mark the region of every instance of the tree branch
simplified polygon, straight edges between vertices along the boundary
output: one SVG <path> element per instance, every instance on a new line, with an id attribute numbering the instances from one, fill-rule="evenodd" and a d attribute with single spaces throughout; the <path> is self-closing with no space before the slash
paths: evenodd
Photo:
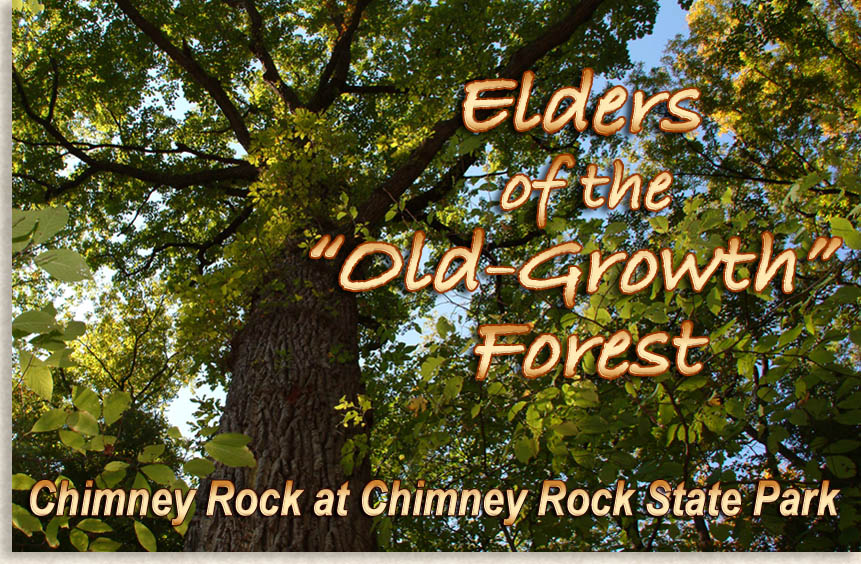
<path id="1" fill-rule="evenodd" d="M 152 154 L 179 154 L 186 153 L 191 154 L 201 159 L 231 164 L 247 164 L 245 160 L 205 152 L 188 146 L 178 141 L 175 149 L 161 149 L 135 145 L 107 143 L 90 143 L 78 141 L 69 141 L 70 144 L 85 151 L 104 149 L 113 149 L 125 152 L 138 152 Z M 60 142 L 34 141 L 13 136 L 11 137 L 15 142 L 34 147 L 50 147 L 65 148 L 64 144 Z"/>
<path id="2" fill-rule="evenodd" d="M 239 112 L 218 80 L 206 72 L 194 58 L 189 46 L 184 44 L 182 50 L 173 44 L 164 34 L 159 26 L 155 25 L 143 17 L 141 13 L 133 6 L 129 0 L 115 0 L 117 5 L 136 26 L 147 36 L 166 54 L 183 69 L 202 87 L 207 91 L 226 117 L 239 142 L 245 149 L 249 149 L 251 140 L 249 131 Z"/>
<path id="3" fill-rule="evenodd" d="M 295 91 L 284 82 L 270 53 L 266 47 L 264 40 L 264 24 L 263 19 L 253 0 L 244 0 L 243 4 L 248 15 L 250 24 L 250 37 L 251 41 L 250 48 L 252 52 L 262 64 L 264 72 L 263 77 L 266 82 L 280 97 L 285 104 L 291 109 L 300 107 L 301 103 Z"/>
<path id="4" fill-rule="evenodd" d="M 13 177 L 33 181 L 45 187 L 44 201 L 47 202 L 65 193 L 74 189 L 83 184 L 95 175 L 97 171 L 91 167 L 87 167 L 74 178 L 59 185 L 53 185 L 43 181 L 31 175 L 18 173 L 13 173 Z"/>
<path id="5" fill-rule="evenodd" d="M 246 161 L 239 161 L 243 164 L 224 168 L 202 170 L 189 173 L 178 173 L 141 169 L 128 165 L 95 159 L 79 146 L 67 139 L 55 125 L 38 115 L 31 107 L 20 76 L 13 67 L 13 81 L 20 98 L 21 106 L 27 116 L 39 125 L 64 148 L 71 154 L 86 164 L 91 169 L 85 172 L 90 176 L 96 172 L 109 172 L 138 179 L 146 182 L 180 188 L 195 185 L 201 185 L 213 182 L 232 180 L 252 181 L 256 180 L 259 172 L 257 168 Z M 66 183 L 64 191 L 75 187 L 87 178 L 78 182 Z"/>
<path id="6" fill-rule="evenodd" d="M 350 16 L 350 21 L 340 34 L 333 48 L 329 61 L 323 71 L 316 91 L 307 108 L 314 112 L 318 112 L 327 108 L 334 100 L 346 83 L 351 59 L 351 45 L 363 13 L 372 0 L 358 0 Z"/>
<path id="7" fill-rule="evenodd" d="M 251 215 L 254 209 L 252 205 L 246 205 L 233 220 L 212 239 L 201 243 L 188 241 L 178 241 L 161 244 L 154 248 L 147 257 L 146 262 L 139 268 L 134 271 L 134 274 L 138 274 L 149 269 L 158 254 L 168 249 L 175 248 L 196 249 L 200 272 L 211 262 L 206 259 L 206 254 L 208 250 L 222 243 L 237 232 L 239 228 Z"/>
<path id="8" fill-rule="evenodd" d="M 433 128 L 433 132 L 382 185 L 377 188 L 360 208 L 356 222 L 376 225 L 381 221 L 392 202 L 397 201 L 410 186 L 415 182 L 437 154 L 461 126 L 461 115 L 437 122 Z M 580 26 L 589 21 L 603 0 L 582 0 L 559 22 L 548 26 L 538 34 L 535 40 L 517 50 L 506 65 L 499 70 L 498 76 L 520 76 L 546 54 L 568 40 Z"/>
<path id="9" fill-rule="evenodd" d="M 454 188 L 458 180 L 462 178 L 466 172 L 478 159 L 478 152 L 475 152 L 460 156 L 455 164 L 446 171 L 440 181 L 430 189 L 408 200 L 404 209 L 413 215 L 419 215 L 427 206 L 440 200 L 449 194 Z"/>

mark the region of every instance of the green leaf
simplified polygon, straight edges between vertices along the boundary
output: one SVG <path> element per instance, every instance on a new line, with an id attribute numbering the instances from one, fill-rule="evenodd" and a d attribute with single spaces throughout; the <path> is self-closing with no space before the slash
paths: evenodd
<path id="1" fill-rule="evenodd" d="M 509 410 L 508 415 L 508 422 L 512 421 L 516 416 L 527 404 L 525 401 L 519 401 L 512 406 Z"/>
<path id="2" fill-rule="evenodd" d="M 677 391 L 693 391 L 698 389 L 706 385 L 707 381 L 706 377 L 702 375 L 697 375 L 688 377 L 678 386 Z"/>
<path id="3" fill-rule="evenodd" d="M 606 420 L 599 416 L 591 415 L 580 421 L 580 431 L 587 434 L 596 434 L 605 433 L 608 429 L 608 425 Z"/>
<path id="4" fill-rule="evenodd" d="M 613 235 L 617 233 L 621 233 L 627 229 L 627 224 L 621 221 L 617 221 L 608 224 L 605 229 L 603 233 L 604 237 L 608 237 Z"/>
<path id="5" fill-rule="evenodd" d="M 92 272 L 80 254 L 68 249 L 53 249 L 42 253 L 36 257 L 34 262 L 41 268 L 57 279 L 64 282 L 73 282 L 92 278 Z"/>
<path id="6" fill-rule="evenodd" d="M 613 481 L 618 475 L 619 469 L 614 464 L 604 463 L 600 469 L 598 473 L 598 478 L 604 483 L 609 483 Z"/>
<path id="7" fill-rule="evenodd" d="M 777 345 L 777 348 L 781 348 L 795 340 L 800 334 L 803 329 L 803 324 L 800 323 L 793 328 L 783 332 L 779 338 Z"/>
<path id="8" fill-rule="evenodd" d="M 830 220 L 831 231 L 834 236 L 841 237 L 846 245 L 853 249 L 857 250 L 861 249 L 861 233 L 858 232 L 847 219 L 840 217 L 835 217 Z"/>
<path id="9" fill-rule="evenodd" d="M 83 451 L 85 446 L 85 441 L 82 435 L 78 432 L 62 429 L 58 431 L 61 442 L 65 445 L 71 448 L 79 451 Z"/>
<path id="10" fill-rule="evenodd" d="M 430 357 L 425 360 L 422 365 L 420 369 L 423 381 L 426 382 L 430 380 L 445 359 L 441 357 Z"/>
<path id="11" fill-rule="evenodd" d="M 122 414 L 129 406 L 131 402 L 131 398 L 129 392 L 119 391 L 115 391 L 108 396 L 104 402 L 104 420 L 106 424 L 110 425 L 119 419 Z"/>
<path id="12" fill-rule="evenodd" d="M 11 251 L 13 255 L 20 252 L 27 247 L 30 242 L 30 237 L 21 237 L 23 238 L 13 239 L 11 247 Z"/>
<path id="13" fill-rule="evenodd" d="M 167 433 L 168 437 L 172 438 L 173 439 L 178 440 L 182 438 L 182 435 L 180 429 L 176 426 L 172 426 L 168 429 Z"/>
<path id="14" fill-rule="evenodd" d="M 156 552 L 157 550 L 156 539 L 152 532 L 142 523 L 136 520 L 134 523 L 134 529 L 138 540 L 143 548 L 149 552 Z"/>
<path id="15" fill-rule="evenodd" d="M 600 404 L 600 399 L 598 395 L 595 391 L 587 389 L 576 390 L 573 396 L 572 404 L 576 407 L 589 408 L 596 407 Z"/>
<path id="16" fill-rule="evenodd" d="M 196 458 L 185 462 L 183 467 L 186 473 L 202 478 L 206 477 L 214 471 L 215 465 L 209 460 L 202 458 Z"/>
<path id="17" fill-rule="evenodd" d="M 104 469 L 110 472 L 114 472 L 128 468 L 129 464 L 125 462 L 121 461 L 112 461 L 105 465 Z"/>
<path id="18" fill-rule="evenodd" d="M 826 456 L 826 464 L 836 478 L 847 479 L 856 476 L 856 467 L 854 462 L 848 457 L 842 455 Z"/>
<path id="19" fill-rule="evenodd" d="M 826 452 L 833 454 L 840 454 L 853 451 L 854 450 L 861 446 L 861 441 L 849 439 L 843 439 L 835 442 L 827 447 Z"/>
<path id="20" fill-rule="evenodd" d="M 213 437 L 213 439 L 209 442 L 216 442 L 227 446 L 238 447 L 246 446 L 252 439 L 246 435 L 238 433 L 223 433 Z"/>
<path id="21" fill-rule="evenodd" d="M 437 322 L 436 327 L 437 332 L 441 337 L 446 338 L 454 329 L 453 324 L 444 317 L 440 317 Z"/>
<path id="22" fill-rule="evenodd" d="M 553 427 L 553 430 L 557 433 L 563 436 L 570 436 L 576 434 L 577 430 L 577 426 L 571 421 L 565 421 Z"/>
<path id="23" fill-rule="evenodd" d="M 73 350 L 66 348 L 55 352 L 47 359 L 43 362 L 46 366 L 56 368 L 66 368 L 76 366 L 76 363 L 69 358 Z"/>
<path id="24" fill-rule="evenodd" d="M 75 525 L 77 529 L 93 533 L 101 533 L 112 532 L 113 530 L 110 526 L 99 519 L 95 518 L 86 518 Z"/>
<path id="25" fill-rule="evenodd" d="M 140 469 L 147 477 L 160 484 L 168 485 L 175 481 L 176 477 L 173 471 L 167 466 L 163 464 L 150 464 L 144 466 Z"/>
<path id="26" fill-rule="evenodd" d="M 21 473 L 17 473 L 12 475 L 12 490 L 30 490 L 37 481 L 25 474 Z"/>
<path id="27" fill-rule="evenodd" d="M 649 221 L 656 233 L 666 233 L 669 228 L 669 224 L 667 216 L 655 216 L 651 218 L 650 217 Z"/>
<path id="28" fill-rule="evenodd" d="M 12 328 L 14 331 L 21 332 L 25 334 L 42 333 L 47 333 L 57 328 L 58 326 L 54 316 L 44 311 L 32 310 L 18 315 L 12 322 Z"/>
<path id="29" fill-rule="evenodd" d="M 472 134 L 466 137 L 458 146 L 458 153 L 461 155 L 465 155 L 471 153 L 484 145 L 486 141 L 482 135 Z"/>
<path id="30" fill-rule="evenodd" d="M 381 548 L 385 549 L 389 548 L 391 542 L 392 526 L 392 520 L 388 517 L 383 517 L 378 522 L 376 529 L 377 539 Z"/>
<path id="31" fill-rule="evenodd" d="M 63 332 L 61 339 L 65 341 L 71 341 L 83 335 L 86 330 L 86 324 L 83 322 L 74 320 L 67 323 Z"/>
<path id="32" fill-rule="evenodd" d="M 118 484 L 125 478 L 127 473 L 125 469 L 121 469 L 116 471 L 103 471 L 97 478 L 97 483 L 99 487 L 108 488 L 114 487 Z"/>
<path id="33" fill-rule="evenodd" d="M 707 295 L 706 299 L 706 303 L 709 309 L 713 315 L 717 315 L 720 311 L 721 307 L 721 295 L 720 291 L 716 285 L 712 287 L 712 288 Z"/>
<path id="34" fill-rule="evenodd" d="M 34 433 L 52 431 L 60 428 L 65 424 L 67 417 L 66 411 L 60 408 L 56 408 L 50 410 L 40 417 L 29 431 Z"/>
<path id="35" fill-rule="evenodd" d="M 535 440 L 529 437 L 522 437 L 515 443 L 514 447 L 515 455 L 519 461 L 525 464 L 536 454 L 537 448 L 535 444 Z"/>
<path id="36" fill-rule="evenodd" d="M 24 508 L 12 502 L 12 523 L 14 527 L 22 532 L 29 537 L 36 531 L 42 531 L 41 521 Z"/>
<path id="37" fill-rule="evenodd" d="M 73 529 L 69 534 L 69 538 L 71 543 L 75 549 L 81 552 L 86 551 L 88 547 L 89 541 L 88 537 L 86 533 L 78 529 Z"/>
<path id="38" fill-rule="evenodd" d="M 38 218 L 38 210 L 31 210 L 25 211 L 12 208 L 12 239 L 18 239 L 30 235 L 36 225 Z M 29 241 L 29 236 L 26 240 Z"/>
<path id="39" fill-rule="evenodd" d="M 151 489 L 149 483 L 143 475 L 139 472 L 137 472 L 131 488 L 138 489 L 145 489 L 151 492 Z"/>
<path id="40" fill-rule="evenodd" d="M 106 537 L 100 537 L 94 540 L 93 540 L 89 547 L 89 551 L 94 552 L 114 552 L 118 550 L 122 547 L 122 544 Z"/>
<path id="41" fill-rule="evenodd" d="M 662 303 L 654 303 L 644 312 L 644 316 L 651 321 L 657 324 L 664 324 L 669 322 L 669 319 L 667 315 L 666 308 Z"/>
<path id="42" fill-rule="evenodd" d="M 231 434 L 222 434 L 215 437 L 204 445 L 205 451 L 217 461 L 231 467 L 254 467 L 256 463 L 252 452 L 245 446 L 251 439 L 243 435 Z"/>
<path id="43" fill-rule="evenodd" d="M 145 446 L 142 452 L 138 456 L 137 458 L 139 462 L 146 463 L 154 462 L 165 450 L 165 444 L 159 444 L 153 445 Z"/>
<path id="44" fill-rule="evenodd" d="M 25 369 L 23 375 L 23 381 L 27 386 L 31 390 L 44 400 L 50 401 L 53 393 L 53 379 L 49 368 L 41 364 L 30 363 Z"/>
<path id="45" fill-rule="evenodd" d="M 60 526 L 68 527 L 69 516 L 54 516 L 49 522 L 45 530 L 45 537 L 48 544 L 51 548 L 55 548 L 59 547 L 59 541 L 57 537 Z"/>
<path id="46" fill-rule="evenodd" d="M 38 211 L 38 224 L 32 237 L 35 244 L 40 244 L 45 242 L 57 233 L 67 224 L 69 216 L 68 211 L 62 207 L 50 207 Z"/>
<path id="47" fill-rule="evenodd" d="M 797 202 L 802 194 L 829 176 L 827 172 L 814 172 L 806 175 L 792 184 L 787 197 L 793 202 Z"/>
<path id="48" fill-rule="evenodd" d="M 88 388 L 83 387 L 76 390 L 76 394 L 73 400 L 73 404 L 80 410 L 88 412 L 95 417 L 99 417 L 101 413 L 101 401 L 97 394 Z"/>
<path id="49" fill-rule="evenodd" d="M 89 412 L 83 411 L 76 411 L 70 415 L 67 421 L 68 426 L 73 430 L 89 436 L 93 436 L 98 434 L 99 430 L 98 424 L 95 418 Z"/>
<path id="50" fill-rule="evenodd" d="M 100 452 L 104 451 L 106 444 L 104 435 L 96 435 L 86 443 L 86 448 L 88 450 Z"/>
<path id="51" fill-rule="evenodd" d="M 452 399 L 456 397 L 460 392 L 462 388 L 463 382 L 463 376 L 453 376 L 446 381 L 445 387 L 443 391 L 443 396 L 447 399 Z"/>

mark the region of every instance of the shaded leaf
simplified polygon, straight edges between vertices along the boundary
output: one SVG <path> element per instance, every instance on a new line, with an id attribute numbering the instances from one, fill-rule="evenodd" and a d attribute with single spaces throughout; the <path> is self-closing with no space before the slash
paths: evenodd
<path id="1" fill-rule="evenodd" d="M 134 528 L 136 536 L 142 547 L 149 552 L 156 552 L 157 550 L 156 539 L 152 532 L 142 523 L 136 520 L 134 523 Z"/>
<path id="2" fill-rule="evenodd" d="M 102 533 L 111 532 L 114 530 L 100 519 L 94 518 L 86 518 L 76 524 L 75 527 L 86 532 L 97 533 Z"/>
<path id="3" fill-rule="evenodd" d="M 124 391 L 115 391 L 108 396 L 104 402 L 104 420 L 106 424 L 110 425 L 119 419 L 122 414 L 129 406 L 131 402 L 131 397 L 129 393 Z"/>
<path id="4" fill-rule="evenodd" d="M 186 473 L 194 475 L 199 477 L 204 478 L 213 472 L 216 466 L 209 460 L 202 458 L 196 458 L 185 462 L 183 467 Z"/>
<path id="5" fill-rule="evenodd" d="M 113 552 L 118 550 L 122 547 L 121 543 L 105 537 L 100 537 L 90 542 L 89 551 L 94 552 Z"/>
<path id="6" fill-rule="evenodd" d="M 52 431 L 58 429 L 64 425 L 67 418 L 67 414 L 65 410 L 58 408 L 50 410 L 39 418 L 30 430 L 34 433 Z"/>
<path id="7" fill-rule="evenodd" d="M 41 521 L 24 508 L 12 502 L 12 523 L 14 527 L 22 532 L 29 537 L 36 531 L 42 531 Z"/>
<path id="8" fill-rule="evenodd" d="M 36 257 L 34 262 L 41 268 L 57 279 L 64 282 L 73 282 L 92 278 L 92 272 L 80 254 L 68 249 L 53 249 L 42 253 Z"/>
<path id="9" fill-rule="evenodd" d="M 140 469 L 147 477 L 160 484 L 169 485 L 176 479 L 174 472 L 167 466 L 163 464 L 150 464 L 144 466 Z"/>
<path id="10" fill-rule="evenodd" d="M 36 480 L 25 474 L 21 473 L 16 473 L 12 475 L 12 490 L 30 490 L 36 482 Z"/>

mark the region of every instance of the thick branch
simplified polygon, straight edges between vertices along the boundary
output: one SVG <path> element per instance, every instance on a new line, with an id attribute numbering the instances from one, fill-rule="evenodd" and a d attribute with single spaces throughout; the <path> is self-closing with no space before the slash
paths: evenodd
<path id="1" fill-rule="evenodd" d="M 89 167 L 85 173 L 90 176 L 97 172 L 109 172 L 138 179 L 152 184 L 165 185 L 179 188 L 230 180 L 255 181 L 258 175 L 259 170 L 248 162 L 225 168 L 202 170 L 189 173 L 175 173 L 137 168 L 129 165 L 95 159 L 79 146 L 65 137 L 54 124 L 38 115 L 31 106 L 18 73 L 13 68 L 13 81 L 20 97 L 21 106 L 27 116 L 38 124 L 66 150 Z M 76 187 L 80 182 L 66 185 L 66 190 Z"/>
<path id="2" fill-rule="evenodd" d="M 296 93 L 282 79 L 273 59 L 264 42 L 264 21 L 253 0 L 244 0 L 244 6 L 250 22 L 250 37 L 251 41 L 250 48 L 252 52 L 262 64 L 264 72 L 263 77 L 266 82 L 280 97 L 287 106 L 292 109 L 300 106 L 301 103 Z"/>
<path id="3" fill-rule="evenodd" d="M 201 159 L 231 164 L 244 164 L 248 161 L 206 152 L 188 146 L 180 142 L 176 143 L 176 149 L 161 149 L 136 145 L 108 143 L 91 143 L 76 141 L 69 141 L 72 145 L 86 151 L 105 149 L 113 149 L 125 152 L 137 152 L 151 154 L 176 154 L 189 153 Z M 62 142 L 34 141 L 12 136 L 13 141 L 34 147 L 65 147 Z"/>
<path id="4" fill-rule="evenodd" d="M 410 199 L 405 206 L 405 210 L 413 215 L 418 215 L 430 204 L 439 201 L 453 191 L 454 187 L 459 179 L 463 177 L 468 169 L 478 160 L 478 151 L 459 157 L 453 166 L 449 168 L 437 184 L 432 188 Z"/>
<path id="5" fill-rule="evenodd" d="M 351 45 L 365 8 L 370 4 L 372 0 L 358 0 L 351 14 L 349 22 L 339 35 L 328 62 L 321 75 L 318 87 L 308 107 L 311 111 L 318 112 L 328 107 L 339 93 L 346 83 L 351 59 Z"/>
<path id="6" fill-rule="evenodd" d="M 361 208 L 357 219 L 359 223 L 379 224 L 392 202 L 398 200 L 403 194 L 418 178 L 461 125 L 461 116 L 457 116 L 438 122 L 433 128 L 433 132 L 383 184 L 377 188 Z M 518 77 L 553 49 L 563 44 L 573 35 L 576 30 L 589 21 L 603 0 L 582 0 L 558 23 L 550 25 L 537 34 L 536 39 L 517 50 L 506 65 L 499 70 L 498 77 L 514 76 Z"/>
<path id="7" fill-rule="evenodd" d="M 13 177 L 31 181 L 45 187 L 44 201 L 47 202 L 65 193 L 74 189 L 83 184 L 95 175 L 97 171 L 91 167 L 87 167 L 83 171 L 73 178 L 59 185 L 52 185 L 32 175 L 20 173 L 13 173 Z"/>
<path id="8" fill-rule="evenodd" d="M 116 0 L 116 4 L 137 27 L 146 35 L 166 54 L 181 67 L 202 87 L 206 90 L 227 118 L 239 142 L 245 149 L 249 149 L 251 140 L 249 131 L 239 112 L 218 80 L 207 73 L 194 58 L 190 48 L 185 44 L 181 50 L 169 40 L 158 26 L 145 19 L 129 0 Z"/>

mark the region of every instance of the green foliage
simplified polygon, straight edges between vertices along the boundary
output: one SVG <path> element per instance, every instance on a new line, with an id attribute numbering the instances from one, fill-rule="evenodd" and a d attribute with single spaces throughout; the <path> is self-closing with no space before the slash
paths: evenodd
<path id="1" fill-rule="evenodd" d="M 204 447 L 207 453 L 217 461 L 228 466 L 235 467 L 239 467 L 243 466 L 252 467 L 256 465 L 253 455 L 246 445 L 251 441 L 249 437 L 240 434 L 232 433 L 226 433 L 217 435 L 211 440 L 205 443 Z"/>
<path id="2" fill-rule="evenodd" d="M 100 487 L 122 487 L 124 480 L 135 487 L 150 487 L 144 475 L 155 483 L 171 487 L 187 487 L 168 465 L 154 462 L 163 460 L 178 468 L 183 466 L 174 453 L 175 447 L 171 442 L 143 446 L 133 465 L 122 459 L 111 460 L 111 456 L 122 456 L 124 418 L 129 410 L 136 411 L 147 396 L 112 387 L 128 385 L 132 390 L 141 377 L 135 372 L 135 364 L 145 373 L 150 349 L 145 338 L 150 331 L 158 331 L 159 309 L 136 330 L 131 351 L 131 368 L 121 380 L 114 376 L 109 365 L 99 358 L 97 345 L 88 346 L 84 340 L 87 325 L 79 321 L 57 321 L 57 311 L 49 304 L 41 309 L 24 311 L 13 318 L 12 327 L 20 369 L 20 379 L 41 401 L 16 404 L 16 410 L 25 417 L 15 422 L 19 426 L 30 418 L 30 428 L 23 426 L 13 447 L 20 462 L 32 442 L 44 443 L 46 439 L 36 440 L 35 434 L 53 436 L 51 450 L 65 449 L 84 458 L 66 457 L 61 467 L 66 471 L 80 464 L 102 459 L 95 483 Z M 27 212 L 13 211 L 13 257 L 20 272 L 33 250 L 49 241 L 67 224 L 68 214 L 62 207 Z M 73 523 L 67 537 L 72 547 L 80 551 L 116 551 L 124 544 L 102 535 L 119 531 L 97 518 L 86 518 Z M 71 282 L 93 277 L 80 255 L 67 249 L 43 251 L 32 261 L 59 281 Z M 52 516 L 45 524 L 21 506 L 13 503 L 13 527 L 31 539 L 35 533 L 43 533 L 45 543 L 52 548 L 61 547 L 60 528 L 70 529 L 69 517 Z M 85 385 L 67 385 L 76 372 L 100 371 L 95 366 L 106 372 L 110 385 L 97 378 L 81 378 L 97 386 L 98 392 Z M 134 521 L 134 537 L 149 552 L 156 549 L 156 538 L 145 524 Z M 26 473 L 13 474 L 13 490 L 28 492 L 37 481 Z M 214 470 L 213 462 L 197 458 L 195 475 L 202 478 Z M 243 465 L 254 465 L 254 457 L 247 448 L 243 448 L 239 462 Z M 80 353 L 77 342 L 82 342 L 86 357 L 80 362 L 72 361 L 72 356 Z M 60 375 L 64 386 L 55 391 L 53 370 Z M 230 445 L 243 440 L 241 436 L 229 435 L 227 441 Z M 95 330 L 104 330 L 110 319 L 104 317 Z M 117 350 L 117 343 L 106 340 L 102 345 Z M 179 433 L 169 432 L 173 441 L 183 442 Z M 51 353 L 46 360 L 37 355 L 40 349 Z M 153 390 L 162 395 L 172 389 L 168 386 Z M 28 469 L 35 475 L 42 475 L 43 468 Z M 165 371 L 166 365 L 155 372 L 155 378 Z M 232 452 L 225 463 L 237 461 Z M 185 531 L 186 522 L 175 530 Z M 143 386 L 145 392 L 153 380 Z M 164 526 L 159 526 L 160 534 L 164 534 Z M 43 453 L 47 446 L 37 446 Z M 122 360 L 114 355 L 114 362 Z"/>

